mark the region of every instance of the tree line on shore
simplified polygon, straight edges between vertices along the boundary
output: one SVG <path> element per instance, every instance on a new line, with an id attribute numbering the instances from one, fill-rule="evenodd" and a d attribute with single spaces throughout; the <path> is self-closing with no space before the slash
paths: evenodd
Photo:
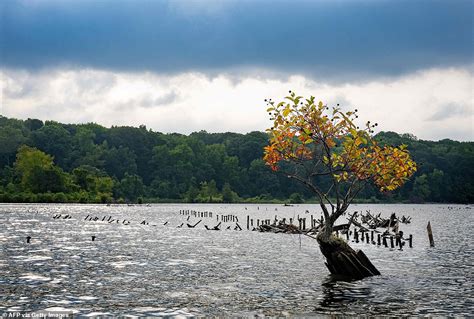
<path id="1" fill-rule="evenodd" d="M 0 202 L 69 202 L 92 203 L 127 202 L 284 202 L 299 203 L 311 200 L 311 194 L 302 186 L 272 171 L 263 161 L 263 149 L 268 143 L 268 135 L 263 132 L 251 132 L 246 134 L 195 132 L 188 135 L 155 132 L 143 126 L 137 127 L 115 126 L 107 128 L 94 123 L 80 124 L 65 124 L 35 119 L 19 120 L 0 116 Z M 430 202 L 474 203 L 474 143 L 449 140 L 433 141 L 418 140 L 414 135 L 380 131 L 375 137 L 379 142 L 397 146 L 403 144 L 407 145 L 413 159 L 417 162 L 418 170 L 414 177 L 401 188 L 394 192 L 380 193 L 368 186 L 356 199 L 360 202 Z"/>

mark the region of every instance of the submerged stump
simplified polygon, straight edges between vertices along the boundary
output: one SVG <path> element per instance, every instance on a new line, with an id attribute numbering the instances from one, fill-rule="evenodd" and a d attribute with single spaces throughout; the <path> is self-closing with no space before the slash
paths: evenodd
<path id="1" fill-rule="evenodd" d="M 353 249 L 342 239 L 332 236 L 326 239 L 324 236 L 318 236 L 317 238 L 322 254 L 325 256 L 326 260 L 325 264 L 332 275 L 353 279 L 360 279 L 371 276 L 380 275 L 380 273 L 361 250 L 356 251 Z"/>

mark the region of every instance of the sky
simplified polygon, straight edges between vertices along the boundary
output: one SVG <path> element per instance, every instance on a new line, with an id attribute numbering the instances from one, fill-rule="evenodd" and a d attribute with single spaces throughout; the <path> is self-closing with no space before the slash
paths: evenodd
<path id="1" fill-rule="evenodd" d="M 474 141 L 473 56 L 473 2 L 457 0 L 401 0 L 397 1 L 377 0 L 290 0 L 257 1 L 179 0 L 172 1 L 122 0 L 13 0 L 0 2 L 0 115 L 22 119 L 33 118 L 70 123 L 96 122 L 102 125 L 145 125 L 154 131 L 185 133 L 203 130 L 210 132 L 239 132 L 262 131 L 271 126 L 263 99 L 282 100 L 290 90 L 305 96 L 314 96 L 330 106 L 338 104 L 344 109 L 358 109 L 362 121 L 379 122 L 379 130 L 413 134 L 422 139 L 437 140 L 447 138 L 464 141 Z"/>

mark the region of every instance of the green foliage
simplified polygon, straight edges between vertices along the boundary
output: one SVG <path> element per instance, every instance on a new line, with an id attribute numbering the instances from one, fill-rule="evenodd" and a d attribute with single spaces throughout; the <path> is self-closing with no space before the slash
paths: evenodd
<path id="1" fill-rule="evenodd" d="M 64 128 L 61 124 L 53 122 L 47 122 L 44 126 L 37 130 L 32 132 L 31 135 L 34 146 L 46 153 L 53 156 L 57 164 L 63 167 L 67 167 L 67 163 L 66 159 L 68 154 L 70 154 L 72 141 L 70 133 Z"/>
<path id="2" fill-rule="evenodd" d="M 196 202 L 199 195 L 199 190 L 196 186 L 192 185 L 191 185 L 185 195 L 185 201 L 191 203 L 192 203 Z"/>
<path id="3" fill-rule="evenodd" d="M 197 132 L 187 136 L 179 134 L 164 134 L 148 130 L 144 127 L 113 127 L 108 129 L 94 123 L 68 125 L 31 119 L 24 121 L 0 117 L 0 202 L 75 202 L 88 203 L 121 202 L 155 201 L 220 202 L 280 202 L 297 199 L 293 193 L 299 193 L 301 199 L 311 200 L 311 195 L 304 187 L 287 179 L 284 175 L 272 173 L 262 160 L 262 149 L 268 142 L 268 135 L 259 131 L 246 134 Z M 418 173 L 400 189 L 388 195 L 381 194 L 371 187 L 364 189 L 355 201 L 361 202 L 405 201 L 446 202 L 474 202 L 474 143 L 445 140 L 436 142 L 419 140 L 408 134 L 399 135 L 393 132 L 381 132 L 376 137 L 380 144 L 407 145 L 411 155 L 418 165 Z"/>
<path id="4" fill-rule="evenodd" d="M 231 203 L 237 200 L 238 198 L 238 196 L 234 191 L 233 192 L 229 183 L 225 183 L 222 189 L 222 201 L 225 203 Z"/>
<path id="5" fill-rule="evenodd" d="M 301 194 L 297 193 L 294 193 L 290 195 L 289 199 L 291 204 L 300 204 L 304 203 L 304 200 Z"/>
<path id="6" fill-rule="evenodd" d="M 217 188 L 216 183 L 213 179 L 209 182 L 203 182 L 201 183 L 201 187 L 199 193 L 197 197 L 197 201 L 202 202 L 209 202 L 209 203 L 222 201 L 222 199 L 219 195 Z"/>
<path id="7" fill-rule="evenodd" d="M 18 148 L 20 145 L 25 143 L 27 139 L 24 135 L 22 129 L 14 126 L 13 123 L 9 125 L 0 126 L 0 167 L 3 167 L 5 165 L 10 165 L 13 161 Z"/>
<path id="8" fill-rule="evenodd" d="M 144 190 L 145 188 L 141 177 L 134 174 L 130 175 L 126 172 L 125 176 L 116 187 L 115 192 L 117 196 L 125 199 L 126 201 L 135 202 L 144 195 Z"/>

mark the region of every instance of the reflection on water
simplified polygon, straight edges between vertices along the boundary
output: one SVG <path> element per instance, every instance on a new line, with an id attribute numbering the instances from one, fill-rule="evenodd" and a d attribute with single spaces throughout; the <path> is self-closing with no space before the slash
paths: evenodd
<path id="1" fill-rule="evenodd" d="M 317 206 L 305 205 L 286 207 L 275 205 L 185 205 L 121 206 L 80 205 L 0 205 L 0 313 L 19 311 L 71 311 L 77 315 L 98 316 L 121 315 L 183 317 L 189 316 L 318 315 L 325 314 L 366 315 L 450 315 L 471 316 L 474 305 L 472 294 L 473 249 L 469 237 L 469 226 L 473 222 L 472 210 L 460 205 L 452 209 L 439 205 L 354 205 L 353 210 L 369 210 L 387 215 L 393 212 L 412 216 L 412 223 L 403 227 L 405 234 L 414 234 L 414 248 L 402 251 L 367 245 L 351 243 L 353 247 L 362 249 L 383 275 L 358 281 L 347 282 L 333 279 L 325 268 L 321 254 L 314 240 L 296 235 L 274 234 L 232 230 L 206 231 L 203 225 L 215 226 L 217 218 L 207 218 L 196 228 L 176 227 L 184 223 L 194 224 L 200 219 L 193 217 L 188 220 L 177 212 L 182 208 L 237 215 L 242 222 L 247 214 L 262 219 L 280 217 L 294 218 L 308 210 L 318 218 Z M 437 247 L 430 249 L 426 236 L 426 224 L 429 219 L 432 225 Z M 87 215 L 100 217 L 95 221 L 87 220 Z M 71 218 L 52 218 L 60 214 Z M 31 244 L 26 243 L 26 236 L 31 236 Z M 222 229 L 236 224 L 227 222 Z"/>
<path id="2" fill-rule="evenodd" d="M 366 300 L 371 297 L 371 287 L 361 287 L 357 281 L 344 281 L 329 274 L 322 282 L 322 295 L 323 297 L 319 304 L 321 310 L 329 308 L 333 308 L 337 309 L 341 307 L 341 305 L 348 305 L 362 299 Z"/>

